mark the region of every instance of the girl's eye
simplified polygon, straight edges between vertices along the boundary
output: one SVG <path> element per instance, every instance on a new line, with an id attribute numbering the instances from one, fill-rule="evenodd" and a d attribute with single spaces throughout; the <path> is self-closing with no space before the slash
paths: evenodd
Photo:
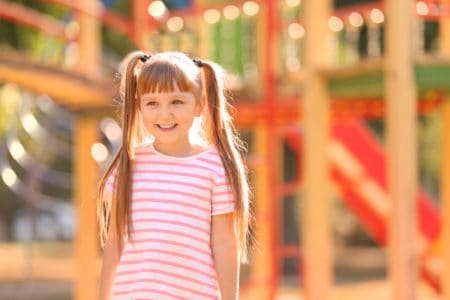
<path id="1" fill-rule="evenodd" d="M 185 103 L 181 100 L 177 99 L 172 101 L 174 102 L 172 103 L 177 104 L 181 104 Z"/>
<path id="2" fill-rule="evenodd" d="M 155 101 L 149 101 L 149 103 L 148 101 L 146 105 L 149 106 L 156 106 L 157 104 L 157 102 Z"/>

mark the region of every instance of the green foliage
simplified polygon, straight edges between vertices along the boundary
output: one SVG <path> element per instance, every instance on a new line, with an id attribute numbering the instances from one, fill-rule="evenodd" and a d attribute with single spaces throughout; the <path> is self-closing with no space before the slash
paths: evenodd
<path id="1" fill-rule="evenodd" d="M 442 126 L 440 110 L 436 110 L 426 115 L 421 117 L 418 124 L 418 128 L 419 166 L 419 171 L 421 183 L 425 190 L 435 198 L 439 197 L 439 192 L 441 168 L 442 147 L 441 143 L 442 133 Z"/>
<path id="2" fill-rule="evenodd" d="M 63 58 L 63 51 L 65 46 L 63 41 L 52 37 L 47 34 L 21 24 L 13 23 L 0 19 L 0 49 L 21 52 L 36 59 L 42 59 L 48 62 L 56 63 Z M 118 33 L 105 26 L 102 30 L 102 42 L 105 49 L 120 56 L 124 55 L 136 47 L 129 38 Z M 32 9 L 54 18 L 62 21 L 71 19 L 72 15 L 70 10 L 61 5 L 43 3 L 38 1 L 26 0 L 15 0 L 11 2 L 23 5 L 24 7 Z M 121 0 L 116 2 L 114 6 L 110 8 L 116 13 L 128 18 L 130 1 Z"/>
<path id="3" fill-rule="evenodd" d="M 42 37 L 43 33 L 41 33 L 37 30 L 26 26 L 22 24 L 11 23 L 8 21 L 0 20 L 0 32 L 3 32 L 0 36 L 0 47 L 4 49 L 13 49 L 26 52 L 28 53 L 30 48 L 35 48 L 37 43 L 42 43 Z M 28 8 L 31 8 L 55 18 L 60 19 L 67 17 L 69 11 L 65 8 L 61 6 L 46 4 L 37 1 L 27 0 L 14 0 L 9 2 L 20 4 Z"/>
<path id="4" fill-rule="evenodd" d="M 424 23 L 425 38 L 424 43 L 425 51 L 428 52 L 434 52 L 437 50 L 438 46 L 438 39 L 439 23 L 435 21 L 428 21 Z"/>
<path id="5" fill-rule="evenodd" d="M 131 51 L 135 50 L 137 48 L 134 44 L 129 38 L 122 35 L 108 28 L 104 27 L 102 29 L 102 39 L 103 47 L 107 49 L 108 51 L 113 53 L 120 57 L 124 56 Z"/>
<path id="6" fill-rule="evenodd" d="M 19 105 L 20 105 L 22 95 L 21 94 L 19 88 L 11 84 L 7 84 L 0 87 L 0 139 L 4 136 L 5 131 L 10 125 L 11 121 L 13 117 L 16 113 Z"/>
<path id="7" fill-rule="evenodd" d="M 122 35 L 109 28 L 104 26 L 102 29 L 102 43 L 104 48 L 120 57 L 124 56 L 131 51 L 135 50 L 136 47 L 130 38 Z M 116 13 L 126 18 L 130 18 L 130 5 L 129 1 L 122 0 L 116 2 L 110 9 Z"/>
<path id="8" fill-rule="evenodd" d="M 110 7 L 111 10 L 120 15 L 126 18 L 130 17 L 130 1 L 126 0 L 118 0 L 120 1 L 116 1 L 113 6 Z"/>

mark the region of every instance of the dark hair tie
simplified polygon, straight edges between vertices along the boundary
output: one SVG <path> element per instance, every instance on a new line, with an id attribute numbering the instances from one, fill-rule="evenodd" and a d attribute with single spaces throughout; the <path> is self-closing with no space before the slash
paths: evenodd
<path id="1" fill-rule="evenodd" d="M 194 64 L 198 67 L 201 68 L 199 67 L 203 67 L 204 63 L 199 59 L 193 59 Z"/>
<path id="2" fill-rule="evenodd" d="M 147 60 L 151 58 L 151 56 L 146 54 L 143 55 L 139 57 L 138 57 L 141 61 L 141 62 L 145 63 Z"/>

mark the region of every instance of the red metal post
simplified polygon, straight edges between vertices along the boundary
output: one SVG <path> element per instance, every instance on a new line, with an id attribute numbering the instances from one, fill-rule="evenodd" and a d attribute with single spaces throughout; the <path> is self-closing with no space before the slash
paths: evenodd
<path id="1" fill-rule="evenodd" d="M 276 37 L 278 24 L 277 19 L 277 11 L 276 1 L 266 1 L 265 27 L 266 33 L 264 46 L 265 50 L 264 65 L 265 63 L 264 82 L 264 88 L 265 90 L 263 102 L 263 106 L 267 113 L 265 122 L 267 127 L 267 134 L 266 145 L 267 149 L 266 163 L 268 167 L 269 198 L 272 203 L 271 214 L 268 219 L 272 222 L 271 230 L 272 239 L 274 242 L 273 247 L 275 247 L 272 252 L 274 257 L 272 259 L 274 273 L 272 278 L 271 287 L 271 299 L 275 298 L 275 293 L 279 278 L 280 261 L 279 248 L 280 242 L 279 233 L 280 225 L 279 227 L 280 197 L 278 191 L 280 184 L 279 175 L 279 142 L 276 129 L 276 118 L 277 102 L 275 74 L 275 57 Z"/>

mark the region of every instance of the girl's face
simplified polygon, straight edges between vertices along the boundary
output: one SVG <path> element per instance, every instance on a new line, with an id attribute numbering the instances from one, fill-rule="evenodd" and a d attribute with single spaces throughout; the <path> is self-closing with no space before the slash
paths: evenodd
<path id="1" fill-rule="evenodd" d="M 146 93 L 140 97 L 140 110 L 145 127 L 155 139 L 155 144 L 158 148 L 167 152 L 178 153 L 184 150 L 189 150 L 190 143 L 189 140 L 189 130 L 193 124 L 194 118 L 200 116 L 202 109 L 200 102 L 196 100 L 192 92 L 181 92 L 176 85 L 172 92 L 154 93 Z"/>

